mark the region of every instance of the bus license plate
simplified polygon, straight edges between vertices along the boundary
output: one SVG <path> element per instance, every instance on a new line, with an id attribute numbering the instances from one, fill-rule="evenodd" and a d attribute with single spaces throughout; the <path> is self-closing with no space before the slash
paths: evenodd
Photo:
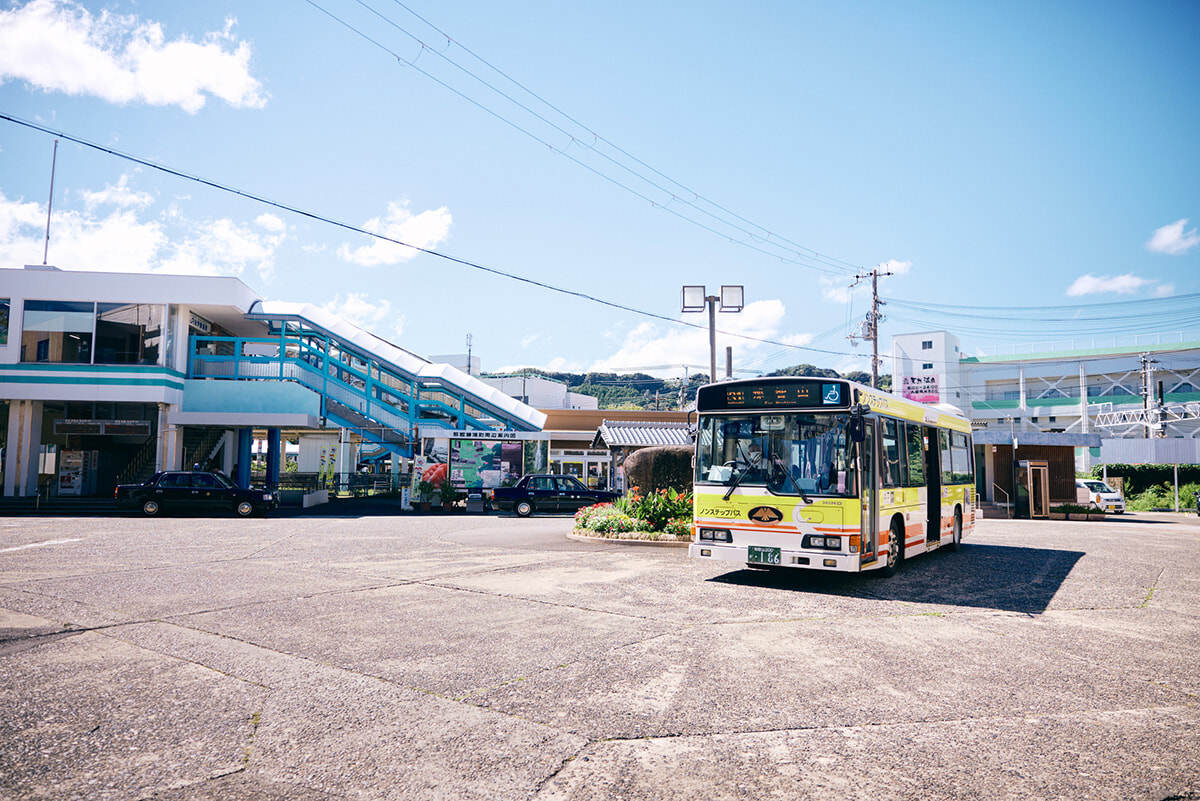
<path id="1" fill-rule="evenodd" d="M 748 562 L 757 564 L 772 565 L 781 565 L 781 549 L 777 548 L 756 546 L 748 546 Z"/>

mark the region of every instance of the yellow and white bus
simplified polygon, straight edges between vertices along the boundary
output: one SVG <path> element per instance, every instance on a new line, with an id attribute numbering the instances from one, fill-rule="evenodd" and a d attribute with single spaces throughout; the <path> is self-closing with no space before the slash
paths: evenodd
<path id="1" fill-rule="evenodd" d="M 698 390 L 692 557 L 739 562 L 755 568 L 796 568 L 850 572 L 877 570 L 890 577 L 903 559 L 941 547 L 956 550 L 975 522 L 973 451 L 970 424 L 954 407 L 924 405 L 848 381 L 802 377 L 776 377 L 723 382 L 703 386 Z"/>

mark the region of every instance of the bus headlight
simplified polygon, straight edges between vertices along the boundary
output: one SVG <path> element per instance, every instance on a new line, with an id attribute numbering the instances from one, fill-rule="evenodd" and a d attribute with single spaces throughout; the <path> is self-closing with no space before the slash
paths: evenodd
<path id="1" fill-rule="evenodd" d="M 807 535 L 802 541 L 802 547 L 806 549 L 816 549 L 841 550 L 842 546 L 842 536 L 829 536 Z"/>
<path id="2" fill-rule="evenodd" d="M 732 542 L 731 531 L 722 529 L 699 528 L 699 539 L 704 540 L 729 543 Z"/>

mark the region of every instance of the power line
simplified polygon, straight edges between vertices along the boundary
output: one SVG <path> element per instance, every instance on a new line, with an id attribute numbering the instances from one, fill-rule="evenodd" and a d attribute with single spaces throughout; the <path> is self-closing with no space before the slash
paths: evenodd
<path id="1" fill-rule="evenodd" d="M 358 27 L 312 0 L 304 0 L 313 8 L 393 58 L 498 120 L 608 182 L 646 202 L 702 229 L 767 256 L 830 275 L 844 275 L 857 271 L 858 267 L 822 254 L 779 235 L 711 201 L 623 150 L 479 56 L 397 0 L 397 4 L 446 39 L 448 46 L 456 46 L 562 118 L 581 129 L 583 136 L 573 133 L 441 52 L 430 47 L 419 37 L 382 12 L 361 0 L 354 0 L 363 8 L 416 43 L 423 53 L 428 52 L 460 71 L 568 139 L 568 146 L 576 145 L 661 193 L 663 199 L 656 199 L 575 156 L 419 66 L 416 59 L 408 59 Z M 600 143 L 675 186 L 674 190 L 598 149 Z M 686 206 L 712 222 L 707 223 L 676 210 L 673 205 Z M 721 213 L 702 208 L 699 201 Z M 718 230 L 714 225 L 722 226 L 728 230 Z"/>
<path id="2" fill-rule="evenodd" d="M 38 131 L 179 178 L 206 186 L 284 211 L 359 234 L 394 244 L 466 267 L 615 309 L 666 322 L 707 331 L 709 326 L 665 316 L 594 296 L 583 292 L 567 289 L 418 246 L 338 220 L 241 190 L 107 147 L 87 140 L 0 112 L 0 119 Z M 815 348 L 728 331 L 718 331 L 723 335 L 749 341 L 792 349 L 835 355 L 850 355 L 849 353 Z"/>

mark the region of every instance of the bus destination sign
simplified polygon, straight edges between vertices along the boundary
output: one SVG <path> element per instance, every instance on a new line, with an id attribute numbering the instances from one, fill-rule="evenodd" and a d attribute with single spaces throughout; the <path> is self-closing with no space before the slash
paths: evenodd
<path id="1" fill-rule="evenodd" d="M 791 407 L 798 408 L 817 408 L 843 405 L 847 403 L 847 393 L 845 384 L 839 382 L 817 381 L 772 381 L 768 380 L 727 385 L 718 385 L 701 388 L 700 410 L 727 409 L 754 409 Z"/>

